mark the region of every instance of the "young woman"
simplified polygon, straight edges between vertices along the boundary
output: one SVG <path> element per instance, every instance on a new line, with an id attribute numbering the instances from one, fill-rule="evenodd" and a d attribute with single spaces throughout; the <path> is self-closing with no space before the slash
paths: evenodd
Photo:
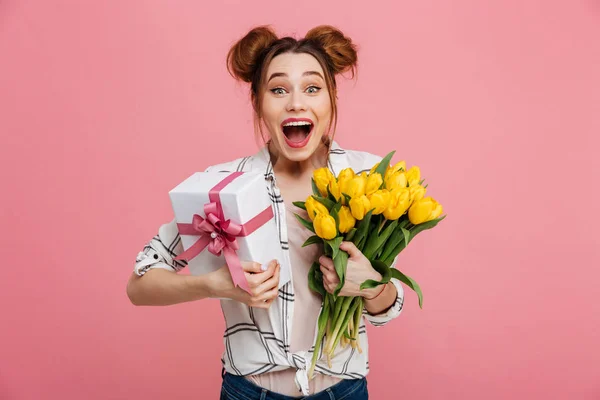
<path id="1" fill-rule="evenodd" d="M 337 176 L 342 169 L 350 167 L 357 172 L 369 169 L 382 158 L 363 151 L 343 149 L 333 139 L 337 118 L 335 75 L 355 70 L 357 59 L 356 48 L 342 32 L 330 26 L 319 26 L 309 31 L 304 39 L 278 38 L 268 26 L 253 29 L 232 47 L 227 58 L 229 72 L 236 78 L 249 83 L 257 133 L 261 134 L 265 144 L 256 154 L 209 167 L 205 171 L 259 171 L 264 173 L 266 187 L 272 201 L 283 257 L 264 266 L 251 261 L 242 262 L 252 294 L 234 286 L 226 266 L 215 272 L 200 276 L 177 275 L 186 264 L 173 258 L 183 251 L 175 220 L 162 225 L 155 236 L 138 255 L 134 272 L 128 283 L 127 292 L 134 305 L 166 305 L 213 297 L 229 299 L 221 301 L 227 328 L 224 335 L 222 399 L 273 399 L 286 400 L 303 397 L 307 399 L 367 399 L 368 345 L 364 320 L 359 331 L 361 353 L 349 346 L 335 350 L 331 367 L 323 359 L 317 363 L 315 377 L 309 381 L 307 371 L 313 354 L 317 320 L 323 299 L 308 288 L 308 271 L 313 261 L 319 256 L 317 246 L 300 247 L 312 233 L 298 223 L 293 214 L 306 212 L 293 206 L 292 201 L 306 199 L 311 193 L 311 176 L 316 168 L 327 167 Z M 360 284 L 368 279 L 380 280 L 381 276 L 351 242 L 343 242 L 341 249 L 349 252 L 346 280 L 340 295 L 365 297 L 364 318 L 376 326 L 382 326 L 401 313 L 403 302 L 403 289 L 397 280 L 373 289 L 360 291 Z M 331 258 L 320 256 L 324 287 L 331 293 L 339 283 Z M 280 264 L 292 270 L 292 280 L 278 290 Z"/>

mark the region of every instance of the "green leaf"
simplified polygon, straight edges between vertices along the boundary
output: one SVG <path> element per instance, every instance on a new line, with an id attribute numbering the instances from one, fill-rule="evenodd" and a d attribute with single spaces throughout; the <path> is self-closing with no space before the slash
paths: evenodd
<path id="1" fill-rule="evenodd" d="M 313 193 L 316 196 L 321 196 L 321 194 L 314 180 L 314 178 L 311 178 L 311 182 Z"/>
<path id="2" fill-rule="evenodd" d="M 348 258 L 348 253 L 342 250 L 341 249 L 333 259 L 336 272 L 338 275 L 340 281 L 337 288 L 334 292 L 334 296 L 338 296 L 341 290 L 345 283 L 345 277 Z"/>
<path id="3" fill-rule="evenodd" d="M 384 230 L 378 237 L 374 245 L 375 246 L 367 258 L 373 257 L 386 243 L 398 224 L 398 220 L 393 220 Z"/>
<path id="4" fill-rule="evenodd" d="M 314 227 L 312 222 L 304 219 L 297 214 L 294 214 L 295 216 L 301 224 L 314 233 L 315 233 Z"/>
<path id="5" fill-rule="evenodd" d="M 332 208 L 332 210 L 334 210 L 339 213 L 339 210 L 340 212 L 342 206 L 341 202 L 337 202 Z"/>
<path id="6" fill-rule="evenodd" d="M 292 203 L 294 205 L 299 208 L 304 209 L 302 210 L 306 210 L 305 202 L 303 201 L 296 201 Z"/>
<path id="7" fill-rule="evenodd" d="M 304 247 L 314 244 L 322 243 L 323 239 L 316 235 L 313 235 L 306 239 L 306 240 L 302 245 L 302 247 Z"/>
<path id="8" fill-rule="evenodd" d="M 389 241 L 393 242 L 395 238 L 392 238 L 393 233 L 397 230 L 398 220 L 393 220 L 384 230 L 380 236 L 380 238 L 378 242 L 378 246 L 376 251 L 379 252 Z"/>
<path id="9" fill-rule="evenodd" d="M 345 197 L 346 201 L 346 204 L 349 205 L 349 203 L 351 199 L 351 198 L 348 194 L 344 193 L 341 194 Z"/>
<path id="10" fill-rule="evenodd" d="M 423 297 L 421 289 L 417 282 L 412 279 L 398 270 L 392 267 L 392 277 L 397 279 L 404 283 L 410 288 L 415 291 L 418 297 L 419 301 L 419 306 L 422 310 Z"/>
<path id="11" fill-rule="evenodd" d="M 395 150 L 386 155 L 380 162 L 378 166 L 375 170 L 374 172 L 381 174 L 382 178 L 385 174 L 385 170 L 386 171 L 390 164 L 390 162 L 395 152 Z"/>
<path id="12" fill-rule="evenodd" d="M 402 226 L 401 230 L 404 236 L 404 240 L 407 244 L 408 243 L 410 242 L 411 232 L 403 227 Z"/>
<path id="13" fill-rule="evenodd" d="M 421 224 L 415 225 L 411 230 L 411 236 L 410 240 L 411 240 L 419 233 L 425 230 L 426 230 L 430 229 L 434 227 L 447 216 L 445 215 L 441 217 Z"/>
<path id="14" fill-rule="evenodd" d="M 394 260 L 399 253 L 406 248 L 406 242 L 402 239 L 394 248 L 388 256 L 383 260 L 386 264 L 386 265 L 391 266 Z"/>
<path id="15" fill-rule="evenodd" d="M 327 209 L 329 212 L 334 207 L 336 203 L 335 202 L 324 197 L 316 196 L 313 195 L 312 197 L 319 202 L 324 205 Z"/>
<path id="16" fill-rule="evenodd" d="M 334 259 L 338 254 L 340 252 L 339 248 L 342 241 L 343 241 L 343 237 L 339 236 L 335 238 L 330 240 L 325 240 L 325 243 L 331 248 L 332 252 L 332 254 L 331 258 Z"/>
<path id="17" fill-rule="evenodd" d="M 346 241 L 350 241 L 352 240 L 354 236 L 357 231 L 357 229 L 356 228 L 352 228 L 351 230 L 347 232 L 344 240 Z"/>
<path id="18" fill-rule="evenodd" d="M 390 237 L 386 242 L 380 255 L 375 258 L 385 261 L 388 258 L 396 246 L 405 240 L 404 236 L 401 233 L 404 225 L 406 224 L 402 220 L 398 225 Z"/>
<path id="19" fill-rule="evenodd" d="M 363 244 L 363 240 L 365 236 L 369 230 L 370 221 L 372 213 L 370 210 L 360 222 L 359 220 L 357 231 L 353 239 L 354 244 L 356 245 L 358 249 L 362 251 Z"/>
<path id="20" fill-rule="evenodd" d="M 320 269 L 320 265 L 318 262 L 314 262 L 311 267 L 309 271 L 308 278 L 308 282 L 309 288 L 315 292 L 324 296 L 326 292 L 324 288 L 323 283 L 322 273 Z"/>
<path id="21" fill-rule="evenodd" d="M 392 272 L 390 268 L 383 262 L 378 260 L 373 260 L 375 261 L 371 261 L 371 264 L 375 270 L 377 270 L 382 276 L 381 281 L 371 280 L 367 280 L 361 284 L 360 289 L 368 289 L 376 287 L 382 284 L 385 284 L 389 282 L 392 276 Z"/>

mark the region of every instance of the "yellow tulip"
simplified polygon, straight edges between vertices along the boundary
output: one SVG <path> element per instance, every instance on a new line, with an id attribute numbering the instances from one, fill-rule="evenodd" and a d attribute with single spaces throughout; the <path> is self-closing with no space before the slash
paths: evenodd
<path id="1" fill-rule="evenodd" d="M 410 186 L 416 185 L 420 183 L 420 171 L 419 167 L 415 166 L 413 166 L 407 171 L 406 175 L 408 182 Z"/>
<path id="2" fill-rule="evenodd" d="M 344 193 L 348 194 L 348 185 L 351 180 L 355 177 L 355 173 L 354 172 L 351 168 L 345 168 L 339 173 L 337 181 L 340 190 L 340 194 Z M 342 203 L 346 205 L 346 200 L 344 196 L 342 196 Z"/>
<path id="3" fill-rule="evenodd" d="M 364 195 L 360 195 L 362 196 L 352 198 L 349 203 L 352 216 L 357 220 L 362 220 L 366 214 L 371 208 L 369 199 Z"/>
<path id="4" fill-rule="evenodd" d="M 368 198 L 370 203 L 370 207 L 374 209 L 372 213 L 373 215 L 377 215 L 382 213 L 388 206 L 390 201 L 390 192 L 386 189 L 381 189 L 383 190 L 378 190 L 372 194 Z"/>
<path id="5" fill-rule="evenodd" d="M 405 172 L 401 171 L 396 172 L 392 173 L 386 178 L 385 183 L 385 188 L 391 191 L 392 190 L 398 188 L 405 188 L 408 182 L 407 177 Z"/>
<path id="6" fill-rule="evenodd" d="M 320 237 L 327 240 L 333 239 L 337 234 L 336 225 L 335 221 L 333 217 L 327 213 L 322 213 L 318 212 L 313 222 L 313 225 L 315 229 L 315 233 Z"/>
<path id="7" fill-rule="evenodd" d="M 443 209 L 441 205 L 431 197 L 428 197 L 415 201 L 410 208 L 408 214 L 409 219 L 412 224 L 416 225 L 438 218 L 442 213 Z"/>
<path id="8" fill-rule="evenodd" d="M 370 169 L 369 174 L 370 175 L 377 169 L 380 164 L 380 162 L 377 163 Z"/>
<path id="9" fill-rule="evenodd" d="M 335 178 L 329 169 L 325 167 L 317 169 L 313 172 L 313 177 L 316 185 L 320 193 L 323 197 L 327 197 L 327 188 L 331 180 L 335 179 Z"/>
<path id="10" fill-rule="evenodd" d="M 385 172 L 384 181 L 392 174 L 396 172 L 401 171 L 405 172 L 406 170 L 406 165 L 405 161 L 401 161 L 392 166 L 388 167 Z"/>
<path id="11" fill-rule="evenodd" d="M 334 177 L 329 183 L 328 188 L 329 188 L 329 192 L 333 195 L 336 200 L 337 201 L 341 200 L 340 199 L 341 194 L 340 189 L 338 182 Z"/>
<path id="12" fill-rule="evenodd" d="M 310 196 L 306 199 L 305 204 L 306 210 L 310 219 L 314 221 L 316 214 L 320 213 L 329 214 L 328 210 L 323 204 L 316 200 L 311 196 Z"/>
<path id="13" fill-rule="evenodd" d="M 338 213 L 339 221 L 339 229 L 340 233 L 346 233 L 352 229 L 355 225 L 356 221 L 351 212 L 348 206 L 342 206 Z"/>
<path id="14" fill-rule="evenodd" d="M 374 174 L 369 175 L 367 179 L 365 193 L 368 197 L 369 196 L 378 190 L 379 190 L 380 186 L 382 185 L 383 181 L 381 174 L 377 173 L 372 173 Z"/>
<path id="15" fill-rule="evenodd" d="M 365 191 L 367 182 L 367 176 L 362 174 L 356 176 L 349 181 L 347 185 L 346 192 L 351 198 L 359 197 L 365 195 Z"/>
<path id="16" fill-rule="evenodd" d="M 395 220 L 401 217 L 406 211 L 410 205 L 410 193 L 408 188 L 404 187 L 398 187 L 390 191 L 390 198 L 388 206 L 383 212 L 384 217 L 389 220 Z"/>
<path id="17" fill-rule="evenodd" d="M 426 188 L 418 184 L 409 187 L 410 196 L 410 200 L 411 204 L 414 202 L 423 198 L 426 192 Z"/>

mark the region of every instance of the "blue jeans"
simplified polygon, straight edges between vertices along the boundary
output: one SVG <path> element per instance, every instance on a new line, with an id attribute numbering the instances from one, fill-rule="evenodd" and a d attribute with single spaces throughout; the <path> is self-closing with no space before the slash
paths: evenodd
<path id="1" fill-rule="evenodd" d="M 295 400 L 299 399 L 314 400 L 368 400 L 368 392 L 366 378 L 358 379 L 344 380 L 320 392 L 304 397 L 292 397 L 269 391 L 257 385 L 243 377 L 234 375 L 229 373 L 224 373 L 222 386 L 220 400 Z"/>

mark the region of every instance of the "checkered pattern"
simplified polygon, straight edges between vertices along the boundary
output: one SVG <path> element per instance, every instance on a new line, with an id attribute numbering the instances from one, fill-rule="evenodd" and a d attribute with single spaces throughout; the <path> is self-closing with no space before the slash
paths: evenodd
<path id="1" fill-rule="evenodd" d="M 225 350 L 222 359 L 223 366 L 229 372 L 236 375 L 253 375 L 290 368 L 291 367 L 305 373 L 314 352 L 314 345 L 305 351 L 293 353 L 289 351 L 295 299 L 293 279 L 280 289 L 278 298 L 268 310 L 251 308 L 244 304 L 228 300 L 221 300 L 221 305 L 226 322 L 226 329 L 223 337 Z M 334 355 L 331 368 L 324 360 L 319 361 L 316 367 L 316 372 L 342 378 L 361 378 L 367 375 L 369 369 L 367 336 L 364 319 L 376 326 L 383 326 L 402 312 L 404 292 L 398 280 L 392 279 L 398 293 L 395 303 L 388 311 L 380 315 L 372 315 L 364 309 L 362 313 L 364 317 L 359 330 L 360 347 L 364 350 L 360 353 L 349 346 L 344 349 L 338 349 Z M 278 228 L 279 240 L 283 253 L 282 264 L 287 263 L 291 270 L 285 212 L 285 207 L 275 177 L 267 148 L 263 147 L 257 154 L 209 167 L 205 171 L 259 171 L 264 172 L 266 187 L 273 205 L 274 217 Z M 159 227 L 157 235 L 152 238 L 138 254 L 134 271 L 141 276 L 150 268 L 161 268 L 177 272 L 186 266 L 185 261 L 177 261 L 172 259 L 183 250 L 175 219 Z M 345 150 L 333 141 L 327 166 L 336 177 L 343 168 L 351 167 L 357 172 L 369 169 L 382 158 L 364 151 Z"/>

